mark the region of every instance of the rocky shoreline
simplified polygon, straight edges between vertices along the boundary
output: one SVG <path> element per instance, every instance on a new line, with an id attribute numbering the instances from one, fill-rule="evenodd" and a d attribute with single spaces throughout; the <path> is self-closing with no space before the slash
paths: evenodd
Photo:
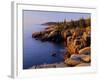
<path id="1" fill-rule="evenodd" d="M 51 26 L 47 28 L 43 31 L 39 32 L 34 32 L 32 35 L 32 37 L 38 40 L 44 41 L 48 41 L 57 43 L 61 42 L 63 38 L 62 37 L 60 33 L 61 32 L 55 31 L 54 32 L 54 27 Z"/>
<path id="2" fill-rule="evenodd" d="M 67 23 L 65 20 L 63 23 L 54 24 L 53 26 L 53 24 L 46 28 L 45 29 L 44 31 L 38 32 L 33 32 L 32 37 L 33 38 L 38 39 L 36 40 L 40 40 L 44 42 L 47 41 L 59 44 L 59 43 L 63 43 L 65 48 L 64 57 L 64 61 L 61 63 L 63 63 L 62 66 L 64 65 L 65 67 L 65 65 L 69 67 L 80 66 L 90 66 L 91 62 L 91 46 L 90 48 L 91 44 L 91 32 L 90 23 L 90 19 L 83 20 L 81 19 L 78 21 L 72 21 Z M 41 68 L 42 66 L 42 68 L 46 67 L 44 68 L 53 67 L 59 65 L 59 63 L 54 63 L 56 64 L 50 64 L 40 65 L 35 68 L 39 68 L 37 67 Z M 76 27 L 77 22 L 78 24 Z"/>

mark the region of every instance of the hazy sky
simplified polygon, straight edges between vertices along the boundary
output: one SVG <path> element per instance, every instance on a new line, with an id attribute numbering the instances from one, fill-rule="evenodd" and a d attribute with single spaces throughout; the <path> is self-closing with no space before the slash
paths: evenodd
<path id="1" fill-rule="evenodd" d="M 83 17 L 84 18 L 89 18 L 91 15 L 88 13 L 77 13 L 73 12 L 75 13 L 71 12 L 53 12 L 39 11 L 34 11 L 24 10 L 23 12 L 24 26 L 30 26 L 36 24 L 41 24 L 46 22 L 50 22 L 63 21 L 66 17 L 66 21 L 67 19 L 68 21 L 72 19 L 73 20 L 77 20 Z"/>

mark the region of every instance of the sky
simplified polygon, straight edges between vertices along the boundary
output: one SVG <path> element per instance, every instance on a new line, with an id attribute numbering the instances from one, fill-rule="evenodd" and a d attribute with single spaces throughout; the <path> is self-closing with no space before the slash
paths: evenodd
<path id="1" fill-rule="evenodd" d="M 24 10 L 23 12 L 24 26 L 30 26 L 36 24 L 42 24 L 46 22 L 51 22 L 64 21 L 62 20 L 66 19 L 66 21 L 75 20 L 77 20 L 81 18 L 88 18 L 92 16 L 88 13 L 82 13 L 68 12 L 56 12 L 44 11 L 40 11 L 28 10 Z"/>

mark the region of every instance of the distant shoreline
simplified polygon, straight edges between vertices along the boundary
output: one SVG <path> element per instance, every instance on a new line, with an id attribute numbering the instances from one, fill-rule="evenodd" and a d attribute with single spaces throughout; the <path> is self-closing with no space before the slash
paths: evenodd
<path id="1" fill-rule="evenodd" d="M 56 22 L 48 22 L 41 24 L 42 25 L 56 25 L 58 23 Z"/>

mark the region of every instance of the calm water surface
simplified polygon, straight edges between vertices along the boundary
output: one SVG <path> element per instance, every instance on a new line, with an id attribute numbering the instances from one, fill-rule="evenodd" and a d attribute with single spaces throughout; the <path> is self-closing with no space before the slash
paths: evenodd
<path id="1" fill-rule="evenodd" d="M 24 39 L 23 44 L 23 69 L 27 69 L 32 67 L 33 66 L 43 64 L 48 64 L 52 63 L 50 64 L 63 61 L 63 55 L 60 53 L 62 52 L 64 48 L 63 45 L 58 45 L 53 43 L 47 42 L 43 42 L 39 40 L 34 39 L 33 37 L 32 39 L 32 33 L 34 32 L 43 31 L 45 27 L 46 27 L 48 26 L 38 25 L 40 24 L 35 24 L 35 25 L 28 27 L 24 27 L 24 29 L 23 36 L 24 34 L 23 41 Z M 50 55 L 54 52 L 58 53 L 57 54 L 57 57 L 53 57 Z"/>

